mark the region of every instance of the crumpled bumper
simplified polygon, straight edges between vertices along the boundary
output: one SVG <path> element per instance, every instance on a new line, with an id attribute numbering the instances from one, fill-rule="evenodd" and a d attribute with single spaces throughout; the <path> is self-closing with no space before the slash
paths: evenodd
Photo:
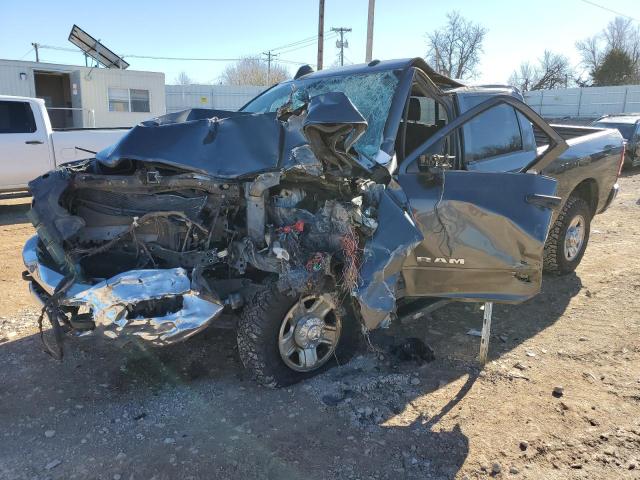
<path id="1" fill-rule="evenodd" d="M 194 288 L 184 268 L 152 269 L 127 271 L 93 285 L 79 282 L 74 283 L 59 301 L 60 305 L 90 308 L 96 326 L 109 338 L 127 337 L 140 339 L 157 346 L 163 346 L 183 340 L 203 330 L 222 313 L 223 307 L 221 302 L 203 298 Z M 64 276 L 41 263 L 37 254 L 38 237 L 34 236 L 27 241 L 23 250 L 23 260 L 29 273 L 31 283 L 30 290 L 39 302 L 46 302 Z M 171 306 L 163 309 L 162 302 L 168 300 Z"/>

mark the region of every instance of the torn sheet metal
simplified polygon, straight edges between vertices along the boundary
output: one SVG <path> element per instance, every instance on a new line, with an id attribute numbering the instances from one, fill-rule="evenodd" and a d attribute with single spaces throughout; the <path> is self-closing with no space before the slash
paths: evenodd
<path id="1" fill-rule="evenodd" d="M 364 166 L 348 153 L 367 129 L 367 122 L 345 94 L 341 92 L 331 92 L 311 98 L 303 125 L 303 131 L 315 156 L 327 162 L 331 170 L 336 170 L 344 175 L 350 175 L 354 166 L 369 169 L 374 165 L 369 161 Z"/>
<path id="2" fill-rule="evenodd" d="M 296 90 L 292 93 L 291 109 L 295 110 L 314 98 L 323 97 L 327 94 L 332 96 L 339 95 L 345 96 L 367 123 L 367 130 L 353 142 L 353 148 L 358 155 L 373 161 L 380 149 L 383 139 L 386 122 L 396 89 L 401 76 L 401 70 L 391 69 L 380 71 L 373 71 L 369 70 L 365 73 L 340 76 L 331 76 L 324 78 L 311 78 L 295 82 Z M 326 116 L 342 122 L 351 116 L 348 109 L 340 106 L 332 111 L 332 116 Z"/>
<path id="3" fill-rule="evenodd" d="M 48 295 L 52 295 L 56 287 L 60 284 L 64 277 L 60 272 L 40 260 L 44 253 L 38 244 L 39 240 L 39 235 L 33 235 L 25 244 L 22 254 L 24 264 L 31 277 Z M 75 282 L 67 293 L 72 295 L 81 292 L 91 287 L 91 284 L 80 282 Z"/>
<path id="4" fill-rule="evenodd" d="M 64 303 L 71 306 L 86 306 L 92 310 L 95 323 L 105 328 L 105 335 L 112 337 L 123 335 L 131 335 L 159 346 L 178 342 L 195 334 L 207 327 L 223 310 L 223 304 L 203 299 L 192 287 L 191 281 L 183 268 L 165 269 L 131 270 L 101 282 L 86 290 L 66 299 Z M 166 313 L 156 316 L 144 315 L 145 308 L 139 309 L 141 305 L 148 306 L 147 311 L 161 310 L 152 303 L 171 299 L 179 301 L 171 302 L 175 307 L 168 307 Z"/>
<path id="5" fill-rule="evenodd" d="M 388 187 L 381 192 L 378 208 L 377 222 L 385 227 L 377 228 L 371 239 L 364 246 L 364 262 L 360 271 L 361 283 L 355 292 L 355 296 L 359 303 L 362 317 L 367 328 L 371 330 L 380 326 L 396 309 L 396 288 L 404 261 L 424 238 L 411 217 L 398 202 L 397 196 L 400 192 Z"/>

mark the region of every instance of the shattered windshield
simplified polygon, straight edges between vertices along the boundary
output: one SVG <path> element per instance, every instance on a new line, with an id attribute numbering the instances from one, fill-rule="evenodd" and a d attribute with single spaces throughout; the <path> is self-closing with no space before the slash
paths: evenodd
<path id="1" fill-rule="evenodd" d="M 356 152 L 372 160 L 376 157 L 382 142 L 384 129 L 394 93 L 399 81 L 399 71 L 382 71 L 380 72 L 348 75 L 296 81 L 279 85 L 261 95 L 242 108 L 242 111 L 255 113 L 274 112 L 291 98 L 291 110 L 299 108 L 312 97 L 330 92 L 343 92 L 350 100 L 367 121 L 369 127 L 354 145 Z"/>

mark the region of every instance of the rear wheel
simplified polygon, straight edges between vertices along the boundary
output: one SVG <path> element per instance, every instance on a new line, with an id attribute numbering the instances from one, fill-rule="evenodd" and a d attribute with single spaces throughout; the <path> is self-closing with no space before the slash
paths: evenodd
<path id="1" fill-rule="evenodd" d="M 588 204 L 582 197 L 571 196 L 567 201 L 550 231 L 544 250 L 544 268 L 546 272 L 554 273 L 560 275 L 565 275 L 574 271 L 579 264 L 587 247 L 590 231 L 591 211 Z"/>
<path id="2" fill-rule="evenodd" d="M 273 284 L 262 289 L 243 310 L 238 326 L 238 346 L 241 359 L 246 368 L 250 369 L 258 382 L 269 387 L 287 386 L 313 376 L 338 363 L 346 362 L 351 356 L 357 346 L 358 332 L 357 321 L 339 305 L 336 295 L 326 292 L 309 294 L 294 298 L 277 290 Z"/>

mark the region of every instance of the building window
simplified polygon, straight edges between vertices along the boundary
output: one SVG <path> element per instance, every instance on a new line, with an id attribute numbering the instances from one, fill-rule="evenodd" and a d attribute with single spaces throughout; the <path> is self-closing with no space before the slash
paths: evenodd
<path id="1" fill-rule="evenodd" d="M 131 89 L 129 90 L 130 94 L 131 112 L 150 112 L 149 95 L 149 90 Z"/>
<path id="2" fill-rule="evenodd" d="M 109 107 L 109 111 L 120 112 L 150 112 L 149 91 L 140 89 L 112 88 L 108 88 Z"/>

